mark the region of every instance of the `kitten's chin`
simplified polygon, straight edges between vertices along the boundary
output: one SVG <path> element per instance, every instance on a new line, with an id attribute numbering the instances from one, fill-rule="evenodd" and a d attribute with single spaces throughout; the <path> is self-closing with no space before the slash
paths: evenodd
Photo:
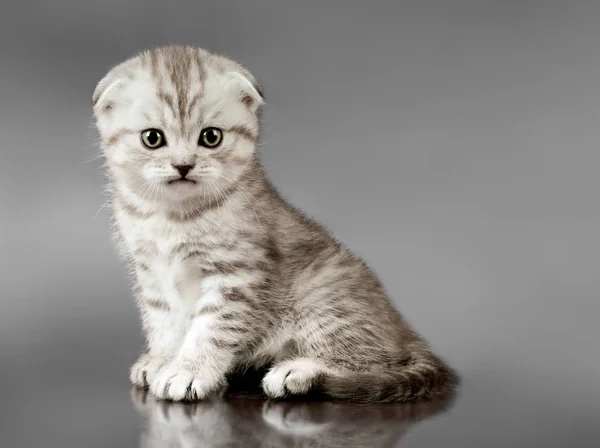
<path id="1" fill-rule="evenodd" d="M 183 185 L 189 186 L 193 186 L 197 184 L 198 183 L 194 180 L 188 179 L 174 179 L 166 182 L 168 187 L 169 186 L 173 187 L 180 186 L 185 186 Z"/>
<path id="2" fill-rule="evenodd" d="M 182 200 L 189 199 L 190 197 L 198 195 L 200 191 L 200 187 L 198 182 L 194 180 L 182 179 L 177 179 L 173 180 L 170 180 L 164 183 L 162 198 L 169 200 Z"/>

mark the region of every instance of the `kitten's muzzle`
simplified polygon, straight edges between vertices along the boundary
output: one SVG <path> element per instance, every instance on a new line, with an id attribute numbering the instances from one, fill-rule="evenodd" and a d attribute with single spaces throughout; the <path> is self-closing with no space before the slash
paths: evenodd
<path id="1" fill-rule="evenodd" d="M 194 168 L 194 165 L 172 165 L 179 173 L 183 179 L 184 178 L 185 178 L 188 173 Z"/>
<path id="2" fill-rule="evenodd" d="M 179 173 L 181 177 L 179 178 L 174 179 L 170 180 L 167 182 L 168 184 L 183 183 L 191 183 L 195 184 L 197 182 L 193 180 L 186 178 L 187 174 L 194 168 L 194 165 L 172 165 L 178 172 Z"/>

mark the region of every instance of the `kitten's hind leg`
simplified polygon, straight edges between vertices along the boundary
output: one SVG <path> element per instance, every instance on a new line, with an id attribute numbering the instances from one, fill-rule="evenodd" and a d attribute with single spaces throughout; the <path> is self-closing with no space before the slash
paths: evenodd
<path id="1" fill-rule="evenodd" d="M 271 398 L 279 398 L 303 395 L 313 392 L 332 399 L 362 403 L 381 403 L 404 402 L 450 396 L 459 382 L 457 375 L 438 358 L 430 353 L 420 354 L 415 353 L 407 365 L 399 365 L 394 368 L 379 366 L 373 366 L 367 370 L 350 370 L 330 363 L 326 364 L 318 358 L 297 358 L 275 364 L 262 380 L 262 386 L 266 395 Z"/>
<path id="2" fill-rule="evenodd" d="M 304 395 L 317 385 L 321 377 L 327 374 L 329 370 L 322 362 L 317 359 L 309 358 L 295 358 L 277 363 L 267 372 L 262 381 L 262 386 L 266 395 L 272 398 L 280 398 L 292 395 Z"/>

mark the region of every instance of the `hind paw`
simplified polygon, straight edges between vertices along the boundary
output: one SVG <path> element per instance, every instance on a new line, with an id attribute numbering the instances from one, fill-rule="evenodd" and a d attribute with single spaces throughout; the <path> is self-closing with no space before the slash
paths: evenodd
<path id="1" fill-rule="evenodd" d="M 315 384 L 320 375 L 324 372 L 325 368 L 320 362 L 312 359 L 303 358 L 281 362 L 274 366 L 265 376 L 262 381 L 262 386 L 266 395 L 273 398 L 280 398 L 289 395 L 302 395 L 307 393 Z"/>

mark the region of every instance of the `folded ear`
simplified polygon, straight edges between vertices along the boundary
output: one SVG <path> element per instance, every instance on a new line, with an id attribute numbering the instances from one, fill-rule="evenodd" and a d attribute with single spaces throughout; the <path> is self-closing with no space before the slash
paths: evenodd
<path id="1" fill-rule="evenodd" d="M 264 104 L 264 97 L 262 89 L 255 78 L 251 75 L 249 73 L 243 74 L 237 71 L 231 71 L 226 74 L 232 84 L 238 91 L 241 102 L 245 104 L 254 112 L 261 106 Z"/>
<path id="2" fill-rule="evenodd" d="M 95 112 L 112 109 L 113 105 L 115 94 L 125 86 L 127 80 L 126 65 L 124 64 L 119 64 L 108 72 L 97 84 L 92 95 L 92 102 Z"/>

